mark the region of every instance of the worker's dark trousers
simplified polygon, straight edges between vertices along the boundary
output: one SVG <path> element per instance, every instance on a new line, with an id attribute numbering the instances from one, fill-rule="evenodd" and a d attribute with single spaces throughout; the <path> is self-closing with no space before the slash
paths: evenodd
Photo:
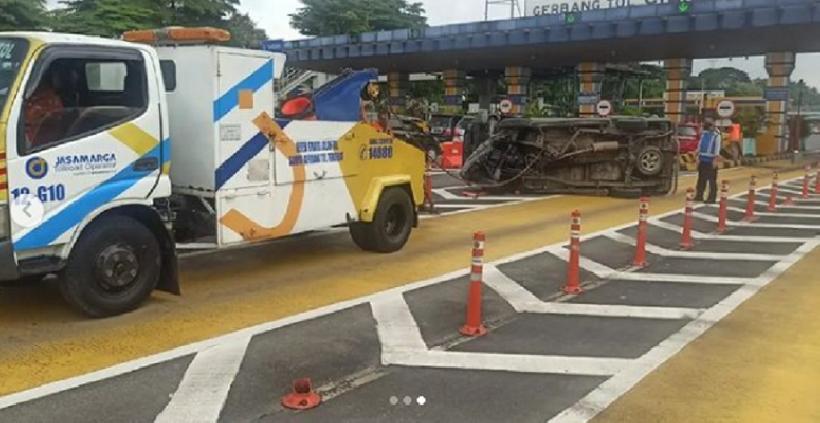
<path id="1" fill-rule="evenodd" d="M 696 198 L 697 201 L 703 201 L 705 191 L 708 183 L 709 187 L 709 195 L 705 202 L 714 203 L 717 198 L 717 185 L 718 169 L 711 163 L 705 163 L 701 162 L 698 167 L 698 176 Z"/>

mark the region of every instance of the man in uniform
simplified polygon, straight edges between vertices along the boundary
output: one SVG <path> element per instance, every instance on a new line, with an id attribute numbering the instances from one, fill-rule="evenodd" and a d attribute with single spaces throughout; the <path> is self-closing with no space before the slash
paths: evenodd
<path id="1" fill-rule="evenodd" d="M 703 132 L 698 147 L 698 177 L 696 195 L 696 201 L 703 202 L 706 186 L 709 185 L 709 193 L 705 203 L 708 204 L 715 204 L 717 197 L 717 185 L 718 169 L 721 158 L 720 154 L 722 147 L 722 140 L 720 132 L 716 129 L 713 119 L 705 119 L 703 126 Z"/>

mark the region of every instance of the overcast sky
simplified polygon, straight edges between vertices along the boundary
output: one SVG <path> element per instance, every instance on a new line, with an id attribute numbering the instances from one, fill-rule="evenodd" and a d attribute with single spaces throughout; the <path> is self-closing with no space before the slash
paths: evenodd
<path id="1" fill-rule="evenodd" d="M 304 38 L 289 25 L 289 14 L 297 10 L 302 3 L 298 0 L 241 0 L 241 10 L 250 14 L 251 18 L 267 31 L 270 38 L 275 39 L 293 39 Z M 430 25 L 436 25 L 484 20 L 484 0 L 419 0 L 424 4 Z M 745 70 L 754 78 L 762 78 L 766 76 L 762 57 L 754 57 L 748 60 L 741 58 L 730 60 L 704 60 L 696 61 L 694 73 L 698 73 L 705 68 L 716 66 L 732 66 Z M 796 80 L 803 79 L 812 86 L 820 87 L 820 54 L 806 54 L 798 56 L 798 66 L 792 78 Z M 509 16 L 509 9 L 497 6 L 491 9 L 491 18 L 504 18 Z M 59 0 L 48 0 L 53 7 Z"/>

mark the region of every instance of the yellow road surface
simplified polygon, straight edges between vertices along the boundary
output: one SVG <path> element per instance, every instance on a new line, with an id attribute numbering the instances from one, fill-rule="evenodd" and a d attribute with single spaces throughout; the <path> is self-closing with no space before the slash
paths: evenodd
<path id="1" fill-rule="evenodd" d="M 464 268 L 468 265 L 472 233 L 480 229 L 487 233 L 487 256 L 496 259 L 568 239 L 569 212 L 578 207 L 584 212 L 584 232 L 592 232 L 637 220 L 637 201 L 605 198 L 558 197 L 484 211 L 424 220 L 404 250 L 392 255 L 373 255 L 359 251 L 345 234 L 293 239 L 239 251 L 225 251 L 183 260 L 181 264 L 183 297 L 156 294 L 146 306 L 129 315 L 103 320 L 89 320 L 76 314 L 63 303 L 53 283 L 31 287 L 0 290 L 0 395 L 19 391 L 102 368 L 236 330 Z M 751 173 L 766 178 L 771 174 L 769 169 L 736 169 L 722 173 L 723 177 L 732 181 L 735 193 L 745 190 Z M 683 206 L 683 192 L 675 196 L 653 200 L 652 213 L 661 213 Z M 694 184 L 694 177 L 684 177 L 682 188 Z M 784 178 L 799 176 L 800 172 L 790 172 Z"/>
<path id="2" fill-rule="evenodd" d="M 820 278 L 818 274 L 819 250 L 808 256 L 784 275 L 767 287 L 649 376 L 594 421 L 599 422 L 732 422 L 813 423 L 820 422 L 820 296 Z"/>

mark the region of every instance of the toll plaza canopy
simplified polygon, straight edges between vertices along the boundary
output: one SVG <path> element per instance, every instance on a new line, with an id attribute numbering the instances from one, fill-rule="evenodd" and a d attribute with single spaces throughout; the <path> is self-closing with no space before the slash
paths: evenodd
<path id="1" fill-rule="evenodd" d="M 626 62 L 681 58 L 737 57 L 777 52 L 820 52 L 820 3 L 814 0 L 694 0 L 683 5 L 676 0 L 664 4 L 590 10 L 581 12 L 535 16 L 516 19 L 365 33 L 357 35 L 341 35 L 286 42 L 281 46 L 288 55 L 289 66 L 332 73 L 344 68 L 376 68 L 381 71 L 424 72 L 458 69 L 470 72 L 502 69 L 506 66 L 550 67 L 575 65 L 581 62 Z"/>

